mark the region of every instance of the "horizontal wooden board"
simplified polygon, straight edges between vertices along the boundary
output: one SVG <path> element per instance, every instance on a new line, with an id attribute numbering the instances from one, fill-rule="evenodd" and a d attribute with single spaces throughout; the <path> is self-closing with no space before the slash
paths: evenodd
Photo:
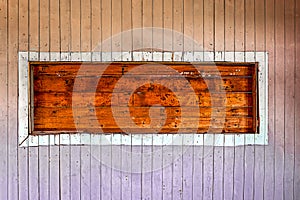
<path id="1" fill-rule="evenodd" d="M 46 63 L 31 63 L 31 77 L 33 84 L 32 88 L 33 102 L 33 133 L 73 131 L 88 131 L 94 133 L 99 132 L 99 127 L 106 132 L 117 133 L 121 132 L 144 133 L 158 132 L 163 133 L 176 133 L 180 127 L 180 132 L 188 132 L 197 130 L 198 133 L 205 133 L 212 130 L 219 132 L 230 133 L 234 132 L 243 133 L 255 132 L 254 129 L 256 109 L 255 98 L 256 67 L 254 63 L 169 63 L 131 63 L 127 62 L 119 63 L 74 63 L 66 62 L 62 63 L 48 62 Z M 133 123 L 126 123 L 129 119 Z"/>
<path id="2" fill-rule="evenodd" d="M 203 93 L 196 94 L 190 93 L 186 93 L 185 96 L 181 95 L 182 101 L 181 105 L 178 99 L 174 93 L 164 93 L 166 94 L 152 93 L 138 94 L 134 93 L 133 95 L 121 93 L 113 94 L 117 97 L 117 102 L 115 102 L 115 105 L 126 106 L 126 105 L 133 106 L 149 106 L 155 104 L 159 104 L 163 106 L 207 106 L 233 106 L 237 107 L 242 106 L 252 106 L 252 93 L 235 93 L 213 94 L 215 98 L 211 98 L 212 93 L 206 92 L 208 93 Z M 97 106 L 95 107 L 111 106 L 112 93 L 74 93 L 70 92 L 66 93 L 58 93 L 50 92 L 48 93 L 35 93 L 34 100 L 34 107 L 86 107 Z"/>

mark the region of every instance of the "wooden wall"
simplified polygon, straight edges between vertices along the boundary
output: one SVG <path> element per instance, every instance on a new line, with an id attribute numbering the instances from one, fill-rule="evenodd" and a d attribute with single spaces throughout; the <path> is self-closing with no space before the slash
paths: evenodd
<path id="1" fill-rule="evenodd" d="M 300 0 L 185 0 L 143 0 L 88 0 L 0 0 L 0 122 L 0 199 L 146 199 L 300 199 L 300 83 L 300 19 Z M 91 151 L 101 151 L 100 147 L 57 146 L 18 148 L 18 126 L 17 103 L 18 91 L 18 51 L 90 51 L 96 47 L 98 43 L 117 33 L 133 28 L 153 26 L 174 29 L 192 37 L 202 45 L 206 51 L 269 51 L 269 146 L 215 147 L 203 161 L 201 157 L 208 148 L 198 147 L 191 148 L 171 165 L 159 170 L 144 174 L 121 172 L 102 165 L 91 155 L 104 156 Z M 153 160 L 162 163 L 174 156 L 171 152 Z M 123 165 L 132 164 L 130 161 L 119 159 Z M 138 147 L 137 151 L 146 150 L 147 147 Z"/>

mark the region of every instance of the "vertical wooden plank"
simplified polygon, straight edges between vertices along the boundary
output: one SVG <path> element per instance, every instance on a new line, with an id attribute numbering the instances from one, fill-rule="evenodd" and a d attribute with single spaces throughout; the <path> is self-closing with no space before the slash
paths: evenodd
<path id="1" fill-rule="evenodd" d="M 81 0 L 80 3 L 81 7 L 80 8 L 80 21 L 81 27 L 80 25 L 81 33 L 81 52 L 87 52 L 91 51 L 91 2 L 90 0 L 86 1 Z"/>
<path id="2" fill-rule="evenodd" d="M 166 51 L 173 51 L 172 47 L 172 43 L 169 43 L 165 41 L 170 41 L 165 39 L 170 37 L 170 30 L 173 29 L 173 17 L 172 19 L 173 13 L 173 1 L 171 0 L 164 0 L 163 3 L 163 28 L 165 29 L 163 35 L 164 33 L 163 40 L 164 40 L 163 45 L 163 50 Z M 173 36 L 172 38 L 171 42 L 173 40 Z"/>
<path id="3" fill-rule="evenodd" d="M 68 52 L 70 51 L 71 41 L 71 26 L 70 13 L 71 1 L 60 1 L 59 10 L 60 8 L 60 22 L 59 20 L 60 28 L 60 42 L 61 52 Z"/>
<path id="4" fill-rule="evenodd" d="M 95 145 L 91 147 L 91 199 L 101 199 L 101 184 L 100 180 L 101 176 L 101 169 L 100 150 L 100 145 Z"/>
<path id="5" fill-rule="evenodd" d="M 205 156 L 203 160 L 203 175 L 202 179 L 203 183 L 203 198 L 206 199 L 212 199 L 213 197 L 213 190 L 214 162 L 214 154 L 213 150 L 211 146 L 204 146 L 203 152 L 203 156 Z M 214 51 L 214 33 L 214 1 L 204 0 L 203 9 L 204 14 L 203 19 L 204 27 L 203 34 L 203 42 L 204 50 L 207 51 Z"/>
<path id="6" fill-rule="evenodd" d="M 132 158 L 132 162 L 131 164 L 134 169 L 140 168 L 140 171 L 131 175 L 132 181 L 132 199 L 141 199 L 142 197 L 142 190 L 144 186 L 143 187 L 142 178 L 142 156 L 136 156 Z M 132 7 L 131 10 L 132 24 L 132 28 L 135 29 L 142 28 L 143 26 L 143 15 L 142 17 L 143 1 L 133 0 L 131 2 Z M 142 42 L 142 31 L 137 31 L 133 30 L 132 37 L 132 51 L 137 50 L 143 51 L 142 50 L 143 46 Z M 141 145 L 137 146 L 132 146 L 132 152 L 137 153 L 137 155 L 141 155 L 143 151 L 142 146 L 142 142 Z"/>
<path id="7" fill-rule="evenodd" d="M 121 5 L 119 1 L 113 0 L 112 1 L 112 35 L 114 39 L 113 39 L 112 43 L 113 47 L 112 48 L 112 52 L 120 52 L 121 50 L 121 45 L 119 41 L 121 41 L 121 35 L 120 35 L 122 28 L 121 15 L 122 17 L 121 8 L 122 10 Z M 122 172 L 119 168 L 114 168 L 112 171 L 111 180 L 112 178 L 112 198 L 115 199 L 120 199 L 122 196 L 121 191 L 122 193 Z M 121 154 L 122 154 L 121 150 L 121 146 L 113 146 L 112 149 L 112 158 L 113 166 L 121 166 L 122 160 Z M 122 58 L 118 55 L 111 57 L 116 60 L 120 60 Z M 121 135 L 114 135 L 117 136 L 116 140 L 121 142 Z"/>
<path id="8" fill-rule="evenodd" d="M 70 4 L 71 14 L 70 19 L 71 17 L 71 24 L 70 28 L 71 32 L 70 38 L 71 36 L 71 51 L 73 52 L 78 51 L 76 52 L 80 51 L 80 45 L 81 45 L 80 41 L 81 35 L 81 31 L 80 26 L 81 28 L 80 21 L 80 0 L 71 0 Z"/>
<path id="9" fill-rule="evenodd" d="M 285 95 L 284 91 L 285 83 L 285 70 L 284 63 L 285 59 L 283 55 L 284 55 L 284 48 L 285 50 L 284 41 L 284 2 L 276 0 L 275 5 L 275 59 L 275 94 L 274 92 L 275 98 L 275 125 L 274 136 L 275 141 L 274 145 L 275 153 L 275 183 L 274 192 L 275 190 L 274 196 L 277 198 L 284 198 L 283 189 L 284 159 L 284 147 L 285 149 L 284 140 L 285 136 L 284 127 L 286 122 L 284 118 L 285 102 Z"/>
<path id="10" fill-rule="evenodd" d="M 224 37 L 225 60 L 227 61 L 229 60 L 234 61 L 234 54 L 227 52 L 230 51 L 235 51 L 234 44 L 235 37 L 234 32 L 234 1 L 226 0 L 225 0 L 224 11 L 225 16 L 224 23 L 224 32 L 225 39 Z M 227 199 L 231 199 L 233 198 L 234 184 L 234 169 L 235 151 L 235 147 L 231 148 L 232 147 L 225 148 L 227 147 L 223 148 L 223 161 L 224 169 L 223 173 L 224 179 L 223 186 L 224 186 L 223 190 L 224 198 Z M 229 138 L 230 141 L 234 140 L 234 136 L 231 138 Z"/>
<path id="11" fill-rule="evenodd" d="M 130 171 L 128 170 L 124 170 L 122 173 L 122 192 L 121 190 L 122 195 L 121 199 L 132 199 L 132 175 Z M 121 154 L 122 160 L 122 169 L 131 169 L 131 159 L 128 158 L 129 153 L 127 152 L 131 152 L 131 146 L 127 145 L 126 146 L 122 146 L 122 156 Z"/>
<path id="12" fill-rule="evenodd" d="M 183 17 L 183 1 L 181 0 L 173 0 L 173 24 L 172 26 L 174 31 L 179 33 L 177 33 L 173 34 L 173 51 L 182 52 L 183 50 L 183 41 L 184 43 L 182 32 L 183 34 L 183 22 L 184 24 Z"/>
<path id="13" fill-rule="evenodd" d="M 152 14 L 153 10 L 152 6 L 153 2 L 151 1 L 146 1 L 148 0 L 144 1 L 143 0 L 142 7 L 142 26 L 144 29 L 145 27 L 147 31 L 144 31 L 143 29 L 142 35 L 143 33 L 142 45 L 143 43 L 143 48 L 152 48 L 152 35 L 148 30 L 147 28 L 153 27 L 152 25 L 153 21 L 153 17 Z"/>
<path id="14" fill-rule="evenodd" d="M 285 147 L 284 152 L 284 189 L 283 187 L 284 195 L 283 199 L 293 199 L 294 195 L 293 181 L 295 154 L 295 149 L 294 145 L 295 139 L 295 97 L 295 51 L 295 24 L 294 20 L 295 12 L 295 4 L 293 0 L 288 0 L 290 1 L 285 1 L 285 19 L 284 23 L 285 45 L 285 80 L 285 111 L 285 125 L 284 129 L 285 133 L 285 139 L 284 143 Z"/>
<path id="15" fill-rule="evenodd" d="M 294 187 L 293 186 L 294 190 L 293 198 L 295 199 L 299 199 L 300 197 L 299 187 L 300 179 L 300 137 L 298 133 L 300 132 L 300 101 L 300 92 L 299 88 L 295 88 L 295 125 L 294 129 L 295 133 L 295 162 L 294 169 L 295 169 L 293 177 Z M 300 77 L 298 74 L 300 74 L 300 66 L 296 63 L 300 63 L 300 3 L 299 1 L 295 1 L 295 50 L 295 75 L 296 73 L 295 82 L 295 86 L 296 86 L 300 85 Z"/>
<path id="16" fill-rule="evenodd" d="M 18 48 L 19 34 L 18 31 L 18 1 L 13 0 L 9 2 L 9 7 L 8 14 L 9 12 L 8 35 L 9 35 L 8 42 L 8 50 L 9 54 L 8 59 L 8 69 L 11 69 L 7 75 L 9 84 L 8 93 L 8 104 L 9 112 L 8 121 L 8 137 L 8 155 L 7 153 L 8 161 L 8 172 L 7 176 L 8 180 L 8 199 L 18 199 L 18 136 L 17 131 L 18 123 L 17 125 L 18 120 L 17 118 L 18 116 L 16 112 L 18 109 L 18 101 L 17 103 L 18 95 Z M 5 118 L 3 115 L 1 119 Z M 1 58 L 4 55 L 0 55 Z M 1 99 L 0 102 L 4 102 Z M 0 126 L 4 128 L 6 126 Z M 0 80 L 2 80 L 1 76 Z"/>
<path id="17" fill-rule="evenodd" d="M 7 1 L 1 1 L 0 4 L 1 9 L 0 12 L 0 22 L 1 32 L 0 39 L 4 42 L 0 49 L 0 58 L 1 62 L 0 71 L 0 83 L 3 87 L 2 86 L 0 90 L 1 94 L 0 101 L 2 102 L 0 108 L 0 112 L 1 118 L 0 123 L 2 130 L 0 134 L 2 139 L 0 143 L 1 144 L 0 155 L 0 183 L 1 187 L 0 198 L 3 199 L 8 199 L 8 179 L 7 175 L 8 171 L 8 162 L 7 158 L 8 152 L 7 144 L 8 130 L 8 106 L 8 95 L 7 97 L 8 85 L 7 75 L 8 73 L 8 53 L 7 51 L 8 47 L 8 43 L 7 39 L 8 37 L 7 33 L 8 23 L 8 6 Z"/>
<path id="18" fill-rule="evenodd" d="M 189 199 L 193 198 L 193 163 L 194 165 L 193 160 L 194 150 L 193 141 L 190 141 L 190 142 L 189 146 L 183 146 L 184 150 L 182 158 L 182 198 L 185 199 Z M 189 1 L 183 1 L 183 34 L 184 32 L 183 50 L 184 52 L 189 51 L 193 51 L 194 49 L 194 44 L 191 40 L 186 38 L 193 38 L 194 33 L 193 30 L 194 17 L 193 8 L 193 1 L 191 0 L 187 0 Z M 186 60 L 186 58 L 183 59 Z"/>
<path id="19" fill-rule="evenodd" d="M 91 199 L 91 145 L 80 146 L 80 188 L 80 196 L 81 194 L 80 199 Z M 80 52 L 90 52 L 91 50 L 91 4 L 90 6 L 91 1 L 90 0 L 86 1 L 81 0 L 80 3 L 80 32 L 81 30 L 80 37 Z M 81 56 L 82 61 L 91 61 L 91 58 L 87 57 Z M 81 140 L 85 139 L 90 141 L 91 137 L 90 135 L 89 137 L 85 138 L 82 137 Z"/>
<path id="20" fill-rule="evenodd" d="M 225 27 L 224 29 L 225 23 L 224 25 L 225 18 L 224 1 L 222 0 L 217 0 L 216 2 L 215 0 L 214 15 L 214 31 L 215 29 L 214 36 L 215 43 L 214 45 L 215 51 L 224 51 L 225 49 L 225 40 L 224 42 L 225 34 Z M 213 198 L 216 199 L 223 199 L 223 185 L 224 179 L 223 175 L 224 163 L 224 156 L 223 158 L 224 152 L 224 148 L 222 147 L 215 147 L 214 150 L 214 154 L 213 165 L 214 167 L 213 172 L 214 176 L 213 181 Z"/>
<path id="21" fill-rule="evenodd" d="M 70 189 L 71 181 L 71 174 L 70 159 L 71 155 L 70 146 L 60 146 L 60 156 L 59 154 L 60 164 L 59 168 L 60 176 L 60 198 L 63 199 L 71 199 L 71 187 Z M 71 5 L 71 1 L 59 1 L 60 5 L 59 9 L 60 9 L 59 15 L 60 17 L 59 21 L 60 27 L 60 51 L 63 52 L 68 52 L 70 51 L 71 41 L 71 22 L 70 18 L 71 14 L 70 11 Z M 70 57 L 68 59 L 64 58 L 61 57 L 62 60 L 69 61 Z"/>
<path id="22" fill-rule="evenodd" d="M 194 41 L 199 45 L 195 46 L 194 47 L 194 51 L 203 51 L 203 35 L 204 29 L 203 16 L 203 0 L 198 0 L 200 1 L 194 1 L 193 7 L 194 19 L 193 28 L 194 26 Z"/>
<path id="23" fill-rule="evenodd" d="M 203 159 L 203 147 L 197 146 L 194 147 L 193 166 L 193 194 L 192 199 L 204 199 L 203 194 L 203 173 L 203 163 L 202 165 Z"/>
<path id="24" fill-rule="evenodd" d="M 132 46 L 132 38 L 131 31 L 129 31 L 132 27 L 132 10 L 131 0 L 122 0 L 122 15 L 121 20 L 122 28 L 122 32 L 126 32 L 126 34 L 122 34 L 122 38 L 121 47 L 122 52 L 129 51 L 131 50 Z"/>
<path id="25" fill-rule="evenodd" d="M 102 50 L 98 48 L 101 43 L 101 35 L 102 37 L 101 30 L 102 32 L 101 22 L 102 18 L 101 1 L 96 0 L 92 0 L 91 3 L 91 42 L 92 60 L 96 60 L 99 61 L 101 57 L 97 54 L 93 54 L 94 51 L 100 51 Z M 90 157 L 91 155 L 91 171 L 90 169 L 91 177 L 91 188 L 90 192 L 91 192 L 90 198 L 93 199 L 101 199 L 101 159 L 100 161 L 101 156 L 100 145 L 95 145 L 91 147 Z"/>
<path id="26" fill-rule="evenodd" d="M 102 46 L 102 51 L 107 52 L 111 52 L 112 42 L 111 44 L 112 26 L 112 4 L 111 0 L 109 1 L 102 1 L 102 9 L 101 13 L 102 27 L 106 27 L 102 29 L 102 41 L 106 45 Z M 112 171 L 111 164 L 107 166 L 106 167 L 105 163 L 101 165 L 101 198 L 104 199 L 111 199 L 112 197 Z M 111 148 L 112 150 L 112 147 L 108 145 L 106 146 L 101 146 L 101 160 L 103 159 L 107 161 L 109 157 L 110 159 L 112 154 Z"/>
<path id="27" fill-rule="evenodd" d="M 91 3 L 91 32 L 92 47 L 91 45 L 92 51 L 101 51 L 98 48 L 101 42 L 101 32 L 103 28 L 101 25 L 101 1 L 97 0 L 92 0 Z M 100 60 L 100 57 L 99 58 Z"/>
<path id="28" fill-rule="evenodd" d="M 59 146 L 55 146 L 51 145 L 49 148 L 49 157 L 50 161 L 49 163 L 49 167 L 50 173 L 49 171 L 50 180 L 49 184 L 50 188 L 49 189 L 50 199 L 59 199 L 60 197 L 60 160 L 59 161 L 60 155 L 60 151 Z M 55 1 L 50 1 L 49 7 L 50 5 L 50 52 L 59 52 L 60 50 L 60 38 L 59 15 L 59 1 L 57 0 L 53 0 Z M 55 54 L 51 53 L 50 56 L 50 60 L 53 61 L 60 59 L 60 54 Z"/>
<path id="29" fill-rule="evenodd" d="M 59 14 L 60 10 L 59 9 L 59 1 L 57 0 L 53 0 L 55 1 L 50 1 L 49 5 L 50 7 L 50 51 L 53 52 L 59 52 L 60 50 L 60 30 L 59 23 L 60 18 Z"/>
<path id="30" fill-rule="evenodd" d="M 156 30 L 153 34 L 153 45 L 152 43 L 153 48 L 155 48 L 159 50 L 162 50 L 163 48 L 163 29 L 162 31 L 163 25 L 163 5 L 164 1 L 157 0 L 153 0 L 152 2 L 153 6 L 152 11 L 153 24 L 154 30 Z M 162 59 L 161 57 L 160 59 Z"/>
<path id="31" fill-rule="evenodd" d="M 131 178 L 132 176 L 132 183 L 131 181 L 132 187 L 132 199 L 142 199 L 142 193 L 143 187 L 147 187 L 148 186 L 144 186 L 142 180 L 142 151 L 142 142 L 141 145 L 136 146 L 132 146 L 131 152 L 131 163 L 132 169 L 131 174 L 132 172 Z M 132 156 L 132 155 L 136 154 L 136 156 Z"/>
<path id="32" fill-rule="evenodd" d="M 30 0 L 29 3 L 29 50 L 32 51 L 38 52 L 39 50 L 39 1 L 37 0 Z M 39 170 L 38 169 L 39 165 L 38 160 L 38 148 L 34 147 L 28 147 L 29 165 L 28 173 L 29 179 L 28 188 L 29 186 L 29 199 L 35 199 L 39 198 L 39 190 L 36 188 L 39 188 L 38 178 L 38 174 Z M 39 55 L 29 55 L 30 60 L 37 60 Z"/>
<path id="33" fill-rule="evenodd" d="M 235 21 L 234 30 L 234 50 L 237 51 L 244 51 L 245 45 L 245 39 L 244 34 L 245 26 L 244 21 L 245 23 L 245 4 L 244 0 L 238 0 L 240 1 L 235 1 L 234 12 L 235 16 L 234 17 Z M 234 195 L 234 199 L 243 199 L 244 171 L 244 154 L 245 148 L 243 147 L 235 147 L 234 150 L 234 170 L 233 168 L 234 174 L 233 173 L 234 181 L 234 187 L 233 191 Z M 244 53 L 240 54 L 235 53 L 235 61 L 245 62 L 245 55 Z"/>
<path id="34" fill-rule="evenodd" d="M 162 160 L 163 150 L 162 146 L 153 146 L 152 149 L 153 147 L 152 151 L 156 153 L 153 153 L 152 161 L 153 171 L 151 172 L 152 174 L 152 199 L 163 199 L 163 195 L 162 197 L 163 192 L 163 188 L 162 181 L 163 181 L 162 177 L 163 169 L 163 165 Z"/>
<path id="35" fill-rule="evenodd" d="M 252 146 L 245 146 L 244 159 L 244 184 L 243 186 L 244 198 L 248 198 L 252 199 L 253 197 L 253 191 L 254 185 L 253 181 L 254 173 L 253 174 L 254 168 L 254 147 Z M 255 42 L 254 35 L 254 2 L 252 1 L 245 1 L 245 51 L 253 51 Z M 249 59 L 253 59 L 253 57 L 248 58 L 246 53 L 246 57 L 245 59 L 246 63 Z"/>
<path id="36" fill-rule="evenodd" d="M 142 1 L 137 0 L 133 0 L 131 1 L 132 5 L 131 11 L 132 21 L 132 27 L 133 29 L 142 28 L 143 24 L 141 23 L 143 22 L 142 15 Z M 140 31 L 134 31 L 132 36 L 133 40 L 133 50 L 141 49 L 143 47 L 142 44 L 142 32 Z"/>
<path id="37" fill-rule="evenodd" d="M 203 46 L 205 51 L 213 51 L 214 49 L 214 21 L 213 23 L 214 17 L 214 2 L 210 0 L 203 0 L 204 2 L 203 6 L 204 6 L 203 10 L 204 14 L 203 17 L 204 28 L 203 33 L 204 33 L 203 37 L 204 41 L 203 42 Z"/>
<path id="38" fill-rule="evenodd" d="M 50 20 L 49 5 L 49 1 L 45 0 L 40 0 L 39 5 L 39 29 L 40 27 L 39 33 L 40 51 L 43 52 L 49 52 L 49 48 L 50 44 L 49 45 L 50 37 L 49 33 L 50 23 L 49 25 Z M 40 59 L 44 60 L 48 57 L 45 56 L 45 58 L 40 57 Z M 49 61 L 49 58 L 48 59 Z"/>
<path id="39" fill-rule="evenodd" d="M 264 190 L 263 186 L 264 182 L 264 169 L 265 157 L 264 146 L 254 146 L 254 161 L 255 159 L 254 166 L 254 189 L 253 193 L 254 199 L 263 199 L 263 194 Z M 254 29 L 255 33 L 255 52 L 261 51 L 265 51 L 265 14 L 264 1 L 255 1 L 255 12 L 254 10 L 255 19 L 254 21 L 255 25 Z M 255 55 L 256 60 L 258 59 L 257 56 L 257 52 Z"/>
<path id="40" fill-rule="evenodd" d="M 29 1 L 24 0 L 19 2 L 19 50 L 22 51 L 28 51 L 29 49 L 28 45 L 29 43 L 28 39 L 29 29 L 29 8 Z M 18 153 L 19 157 L 18 155 L 19 162 L 18 160 L 19 181 L 19 191 L 18 191 L 20 200 L 21 199 L 29 199 L 28 192 L 28 148 L 18 148 L 19 152 Z"/>
<path id="41" fill-rule="evenodd" d="M 71 174 L 70 181 L 70 186 L 71 190 L 70 195 L 72 200 L 75 199 L 80 199 L 81 193 L 81 182 L 80 161 L 80 147 L 76 146 L 71 146 L 70 153 L 70 172 L 71 170 L 70 176 Z"/>
<path id="42" fill-rule="evenodd" d="M 80 146 L 80 191 L 81 191 L 80 195 L 80 199 L 91 199 L 91 145 L 83 145 L 85 146 Z M 84 136 L 82 136 L 81 139 L 82 142 L 83 140 L 83 139 L 89 143 L 90 143 L 91 137 L 91 136 L 84 138 Z"/>
<path id="43" fill-rule="evenodd" d="M 183 172 L 182 174 L 183 162 L 182 147 L 181 145 L 175 146 L 173 146 L 172 150 L 173 150 L 172 154 L 173 166 L 173 172 L 172 191 L 172 198 L 175 199 L 182 199 L 183 197 L 183 192 L 182 194 L 183 188 Z M 173 43 L 172 48 L 173 52 L 182 52 L 183 50 L 183 25 L 183 1 L 181 0 L 173 0 L 173 18 L 172 20 L 173 24 L 172 26 L 174 31 L 179 33 L 174 33 L 172 43 Z M 173 136 L 173 141 L 175 140 L 176 136 Z M 179 59 L 176 61 L 180 61 Z"/>
<path id="44" fill-rule="evenodd" d="M 130 32 L 126 32 L 126 31 L 130 30 L 132 26 L 131 20 L 132 22 L 131 0 L 122 0 L 122 6 L 121 10 L 122 14 L 121 19 L 121 25 L 122 31 L 127 33 L 123 34 L 122 33 L 121 44 L 121 50 L 122 52 L 131 51 L 132 37 Z M 129 170 L 122 172 L 122 176 L 121 183 L 122 184 L 121 191 L 121 199 L 132 199 L 132 175 Z M 131 169 L 132 166 L 131 159 L 128 158 L 128 153 L 126 153 L 131 151 L 131 146 L 127 145 L 128 146 L 122 146 L 121 149 L 121 163 L 122 169 Z M 124 56 L 122 59 L 125 60 Z"/>
<path id="45" fill-rule="evenodd" d="M 69 160 L 70 172 L 71 177 L 70 178 L 70 197 L 72 200 L 75 199 L 80 199 L 81 189 L 81 185 L 80 156 L 80 147 L 76 146 L 71 146 L 69 152 L 70 150 L 70 156 Z M 70 29 L 70 34 L 71 52 L 78 52 L 80 51 L 81 43 L 81 31 L 80 16 L 81 18 L 80 11 L 80 0 L 71 0 L 70 3 L 70 20 L 71 18 L 70 24 L 71 22 Z M 71 57 L 71 61 L 75 61 L 79 58 Z"/>
<path id="46" fill-rule="evenodd" d="M 274 159 L 275 155 L 274 148 L 275 121 L 275 81 L 275 67 L 274 63 L 275 47 L 274 35 L 275 25 L 275 11 L 274 13 L 275 4 L 274 0 L 266 0 L 266 10 L 265 8 L 266 15 L 266 48 L 269 54 L 269 58 L 268 62 L 269 68 L 269 82 L 268 80 L 269 88 L 269 98 L 268 102 L 269 108 L 269 135 L 268 133 L 269 141 L 269 146 L 265 148 L 265 164 L 264 168 L 265 174 L 264 191 L 264 198 L 266 199 L 270 198 L 270 199 L 274 197 L 274 173 Z"/>
<path id="47" fill-rule="evenodd" d="M 28 22 L 29 24 L 28 14 L 29 10 L 28 9 L 28 5 L 29 1 L 28 0 L 24 0 L 19 2 L 19 50 L 22 51 L 28 51 L 28 27 L 29 29 Z"/>
<path id="48" fill-rule="evenodd" d="M 50 180 L 49 173 L 49 147 L 44 146 L 42 147 L 38 147 L 39 155 L 38 154 L 39 172 L 39 198 L 42 199 L 48 199 L 50 194 L 49 185 Z M 41 52 L 49 52 L 50 50 L 50 24 L 49 1 L 44 0 L 39 2 L 39 29 L 40 27 L 39 34 L 39 40 L 40 44 L 39 48 Z M 43 60 L 49 61 L 50 57 L 49 53 L 45 53 L 47 54 L 40 54 L 40 59 Z M 42 141 L 39 141 L 40 144 L 42 144 Z"/>
<path id="49" fill-rule="evenodd" d="M 111 199 L 113 198 L 112 189 L 112 167 L 112 146 L 110 145 L 104 145 L 106 146 L 101 146 L 101 159 L 102 163 L 101 168 L 101 199 Z M 104 163 L 102 162 L 105 161 Z M 110 163 L 109 161 L 110 159 Z M 107 162 L 109 163 L 106 163 Z"/>
<path id="50" fill-rule="evenodd" d="M 163 149 L 162 145 L 160 146 L 153 146 L 152 144 L 152 152 L 154 152 L 152 158 L 152 166 L 153 171 L 151 171 L 151 177 L 152 177 L 151 181 L 152 185 L 151 191 L 151 198 L 154 199 L 163 199 L 163 187 L 162 183 L 163 179 L 163 164 L 162 160 L 163 156 Z M 153 6 L 152 11 L 153 27 L 159 27 L 163 28 L 163 1 L 155 0 L 152 1 Z M 154 33 L 153 38 L 153 42 L 152 46 L 155 48 L 163 50 L 163 31 L 158 31 Z M 162 60 L 162 57 L 159 57 L 159 60 Z M 162 143 L 162 139 L 161 137 L 161 141 Z"/>
<path id="51" fill-rule="evenodd" d="M 162 181 L 163 199 L 172 199 L 173 195 L 172 193 L 173 187 L 173 167 L 171 163 L 170 165 L 172 158 L 172 152 L 166 151 L 165 150 L 166 147 L 163 146 L 163 164 Z"/>
<path id="52" fill-rule="evenodd" d="M 196 147 L 193 147 L 194 151 L 193 160 L 193 190 L 192 199 L 204 199 L 203 190 L 203 147 L 198 146 L 194 146 Z M 202 0 L 198 1 L 194 1 L 194 12 L 193 10 L 194 16 L 194 24 L 193 22 L 194 30 L 194 40 L 200 45 L 194 46 L 194 51 L 203 51 L 204 35 L 203 36 L 204 28 L 204 2 L 205 1 Z M 198 136 L 195 136 L 195 140 Z"/>

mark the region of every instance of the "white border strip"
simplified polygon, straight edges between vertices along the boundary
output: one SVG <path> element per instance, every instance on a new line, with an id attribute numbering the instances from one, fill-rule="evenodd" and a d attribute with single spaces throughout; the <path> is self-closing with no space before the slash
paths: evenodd
<path id="1" fill-rule="evenodd" d="M 70 134 L 48 135 L 42 135 L 34 136 L 29 134 L 28 124 L 29 118 L 28 64 L 29 61 L 121 61 L 200 61 L 208 62 L 219 61 L 246 62 L 259 62 L 258 84 L 259 90 L 259 109 L 260 125 L 259 134 L 180 134 L 176 134 L 180 138 L 178 145 L 187 145 L 230 146 L 253 145 L 268 145 L 268 52 L 172 52 L 81 52 L 19 52 L 19 106 L 18 111 L 19 123 L 18 127 L 19 135 L 19 145 L 23 147 L 29 146 L 54 145 L 105 145 L 109 144 L 118 145 L 141 145 L 143 140 L 143 145 L 168 145 L 172 143 L 173 134 L 153 134 L 143 135 L 139 134 L 130 136 L 122 134 L 120 140 L 120 134 L 104 135 L 95 135 L 86 133 Z"/>

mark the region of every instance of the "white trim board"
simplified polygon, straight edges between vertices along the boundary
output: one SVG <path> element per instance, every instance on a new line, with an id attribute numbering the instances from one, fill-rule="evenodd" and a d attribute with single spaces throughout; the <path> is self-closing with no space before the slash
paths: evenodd
<path id="1" fill-rule="evenodd" d="M 220 146 L 262 145 L 268 145 L 268 52 L 19 52 L 19 105 L 18 112 L 19 122 L 18 126 L 19 140 L 19 145 L 24 147 L 28 146 L 51 145 L 111 145 L 180 145 L 197 145 Z M 172 61 L 209 62 L 220 61 L 243 62 L 259 62 L 258 84 L 259 90 L 259 113 L 260 123 L 259 134 L 167 134 L 138 134 L 132 135 L 116 134 L 106 135 L 100 134 L 98 135 L 85 133 L 71 134 L 47 135 L 29 135 L 29 115 L 28 68 L 28 61 L 104 61 L 108 62 L 113 61 Z"/>

